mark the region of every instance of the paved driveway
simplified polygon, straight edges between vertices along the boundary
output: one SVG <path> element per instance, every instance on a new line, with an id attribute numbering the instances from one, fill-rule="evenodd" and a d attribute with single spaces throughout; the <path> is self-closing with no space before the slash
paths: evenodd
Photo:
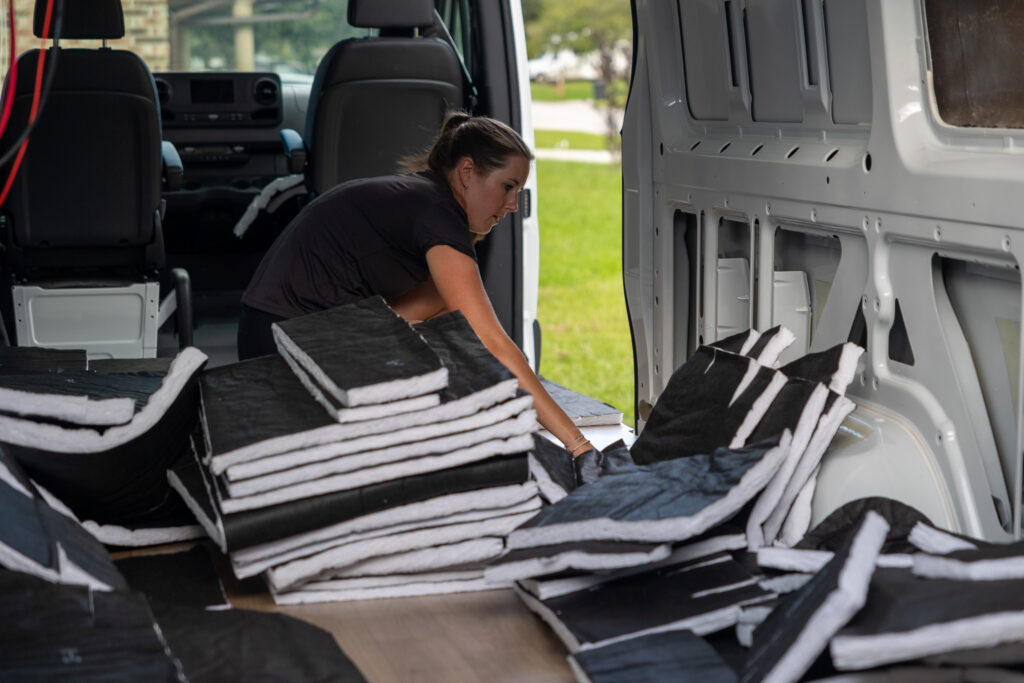
<path id="1" fill-rule="evenodd" d="M 574 131 L 602 134 L 606 131 L 604 112 L 596 108 L 590 101 L 580 100 L 571 100 L 564 102 L 533 102 L 532 107 L 534 129 Z M 622 114 L 620 111 L 617 115 L 617 127 L 621 128 Z"/>

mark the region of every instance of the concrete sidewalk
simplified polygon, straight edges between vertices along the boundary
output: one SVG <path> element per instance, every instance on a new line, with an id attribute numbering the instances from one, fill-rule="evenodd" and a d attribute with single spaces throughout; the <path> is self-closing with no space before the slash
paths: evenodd
<path id="1" fill-rule="evenodd" d="M 606 133 L 605 113 L 588 100 L 572 100 L 563 102 L 532 102 L 532 109 L 533 125 L 535 129 L 546 130 L 552 130 L 575 131 L 602 134 Z M 622 112 L 618 111 L 616 115 L 616 127 L 620 130 L 622 123 Z"/>
<path id="2" fill-rule="evenodd" d="M 564 161 L 571 161 L 591 163 L 611 163 L 620 161 L 619 155 L 606 150 L 582 150 L 562 149 L 538 148 L 534 150 L 536 158 L 541 159 Z"/>
<path id="3" fill-rule="evenodd" d="M 593 105 L 592 101 L 580 100 L 573 100 L 564 102 L 534 102 L 532 106 L 533 127 L 537 130 L 575 131 L 602 135 L 606 133 L 605 113 Z M 544 159 L 593 163 L 610 163 L 619 161 L 619 155 L 605 150 L 538 149 L 534 150 L 537 158 Z M 616 112 L 617 125 L 621 128 L 622 112 Z"/>

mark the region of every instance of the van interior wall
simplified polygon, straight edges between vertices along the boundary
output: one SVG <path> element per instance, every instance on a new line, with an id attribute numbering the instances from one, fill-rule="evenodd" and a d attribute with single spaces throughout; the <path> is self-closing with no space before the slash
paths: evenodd
<path id="1" fill-rule="evenodd" d="M 1017 5 L 931 0 L 924 2 L 809 0 L 797 2 L 747 2 L 671 3 L 638 9 L 638 68 L 624 126 L 624 255 L 627 297 L 636 347 L 638 402 L 652 406 L 671 374 L 699 344 L 719 339 L 743 317 L 760 330 L 782 323 L 796 328 L 802 344 L 812 352 L 849 339 L 868 347 L 850 391 L 860 405 L 853 418 L 866 426 L 856 447 L 839 449 L 826 458 L 816 495 L 815 520 L 853 497 L 880 493 L 931 509 L 957 531 L 997 540 L 1019 534 L 1020 396 L 1020 267 L 1024 244 L 1019 227 L 1021 189 L 1013 151 L 1024 139 L 1016 127 L 1020 85 L 1002 82 L 1014 78 L 1024 53 L 1011 38 L 1024 18 Z M 905 453 L 870 446 L 884 434 L 899 432 Z M 887 482 L 899 473 L 921 472 L 900 483 Z M 648 139 L 649 148 L 632 151 L 630 142 Z"/>

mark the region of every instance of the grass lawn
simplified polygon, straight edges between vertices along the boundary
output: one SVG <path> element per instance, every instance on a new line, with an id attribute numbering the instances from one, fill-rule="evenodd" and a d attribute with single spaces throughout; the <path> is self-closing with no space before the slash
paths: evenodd
<path id="1" fill-rule="evenodd" d="M 544 101 L 587 100 L 594 99 L 595 95 L 594 82 L 587 80 L 571 80 L 565 82 L 561 90 L 554 83 L 531 81 L 531 93 L 533 101 Z M 622 106 L 624 104 L 627 88 L 625 80 L 619 80 L 612 84 L 612 93 Z"/>
<path id="2" fill-rule="evenodd" d="M 633 414 L 633 373 L 632 352 L 622 286 L 621 261 L 621 170 L 618 164 L 598 164 L 537 160 L 540 231 L 540 281 L 538 315 L 542 330 L 541 374 L 554 381 L 613 405 L 623 411 L 626 424 L 635 425 Z"/>
<path id="3" fill-rule="evenodd" d="M 608 149 L 608 138 L 604 135 L 573 131 L 535 130 L 535 147 L 539 149 L 551 148 L 558 149 L 589 150 L 603 150 Z"/>
<path id="4" fill-rule="evenodd" d="M 566 82 L 561 90 L 551 83 L 535 81 L 531 81 L 531 94 L 534 101 L 554 101 L 586 99 L 592 99 L 594 95 L 593 83 L 588 80 L 571 80 Z"/>

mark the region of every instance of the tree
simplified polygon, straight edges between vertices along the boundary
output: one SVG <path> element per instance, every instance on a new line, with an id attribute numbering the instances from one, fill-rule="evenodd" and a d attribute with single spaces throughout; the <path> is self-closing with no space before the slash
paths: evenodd
<path id="1" fill-rule="evenodd" d="M 629 3 L 624 0 L 524 0 L 524 17 L 527 22 L 528 49 L 532 47 L 539 54 L 549 50 L 569 49 L 578 55 L 596 54 L 599 89 L 606 111 L 610 142 L 617 147 L 616 125 L 616 110 L 623 106 L 626 91 L 616 86 L 628 80 L 632 54 L 632 20 Z"/>

